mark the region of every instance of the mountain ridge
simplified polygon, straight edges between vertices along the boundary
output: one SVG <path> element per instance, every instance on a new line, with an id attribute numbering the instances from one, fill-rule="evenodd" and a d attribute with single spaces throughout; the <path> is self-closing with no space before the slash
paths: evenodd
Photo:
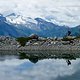
<path id="1" fill-rule="evenodd" d="M 73 28 L 71 28 L 67 26 L 60 26 L 51 22 L 49 22 L 41 18 L 38 18 L 38 17 L 34 19 L 30 18 L 27 18 L 23 19 L 24 23 L 25 24 L 21 23 L 17 24 L 19 23 L 12 23 L 8 21 L 7 21 L 6 17 L 4 17 L 1 13 L 0 15 L 0 29 L 1 27 L 0 31 L 0 35 L 7 36 L 5 35 L 16 37 L 24 36 L 28 36 L 32 34 L 36 34 L 40 36 L 47 37 L 64 37 L 68 31 L 69 29 L 71 31 L 73 36 L 77 36 L 80 35 L 80 25 Z M 10 15 L 8 15 L 8 17 L 11 16 L 15 16 L 17 15 L 13 13 Z M 19 16 L 15 18 L 21 17 L 21 19 L 24 18 L 19 15 Z"/>

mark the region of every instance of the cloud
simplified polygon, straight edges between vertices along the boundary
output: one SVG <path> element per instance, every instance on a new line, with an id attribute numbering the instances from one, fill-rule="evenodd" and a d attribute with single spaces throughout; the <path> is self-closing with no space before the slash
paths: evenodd
<path id="1" fill-rule="evenodd" d="M 57 60 L 52 59 L 39 61 L 37 64 L 34 64 L 25 59 L 26 60 L 11 59 L 13 60 L 6 60 L 2 62 L 0 60 L 0 76 L 1 80 L 17 80 L 15 79 L 20 80 L 26 80 L 24 79 L 31 80 L 56 80 L 56 78 L 60 77 L 58 76 L 62 77 L 71 76 L 75 73 L 80 70 L 79 65 L 80 65 L 79 61 L 80 63 L 80 61 L 78 58 L 75 62 L 74 60 L 70 62 L 72 62 L 72 65 L 71 66 L 67 66 L 66 61 L 62 59 L 60 60 L 57 59 Z"/>
<path id="2" fill-rule="evenodd" d="M 5 15 L 10 13 L 13 12 L 17 14 L 19 14 L 25 17 L 30 17 L 34 18 L 36 17 L 40 17 L 44 19 L 46 19 L 46 17 L 53 17 L 49 20 L 60 25 L 62 25 L 75 26 L 80 24 L 79 21 L 80 23 L 80 1 L 78 0 L 73 0 L 75 1 L 71 0 L 0 0 L 0 13 L 3 13 Z M 55 17 L 56 19 L 53 18 Z"/>

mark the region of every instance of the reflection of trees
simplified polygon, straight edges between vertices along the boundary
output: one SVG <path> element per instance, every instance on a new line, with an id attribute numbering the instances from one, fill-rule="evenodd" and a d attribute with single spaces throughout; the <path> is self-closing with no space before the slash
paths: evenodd
<path id="1" fill-rule="evenodd" d="M 68 54 L 63 54 L 60 56 L 64 59 L 72 60 L 73 58 L 75 60 L 76 59 L 75 55 L 74 55 L 70 53 L 71 54 L 66 53 Z"/>
<path id="2" fill-rule="evenodd" d="M 29 60 L 33 63 L 37 63 L 38 62 L 38 58 L 36 57 L 34 58 L 29 58 Z"/>
<path id="3" fill-rule="evenodd" d="M 65 59 L 68 65 L 72 65 L 71 64 L 70 60 L 73 60 L 74 59 L 75 61 L 76 57 L 74 54 L 68 53 L 64 54 L 66 53 L 53 53 L 55 54 L 51 53 L 29 53 L 25 52 L 21 53 L 20 51 L 19 55 L 19 59 L 28 59 L 33 63 L 37 63 L 39 61 L 37 60 L 48 59 L 58 59 L 56 58 L 61 59 Z"/>
<path id="4" fill-rule="evenodd" d="M 19 55 L 19 59 L 29 59 L 29 61 L 31 61 L 33 63 L 37 63 L 38 61 L 38 57 L 37 57 L 33 55 L 29 55 L 29 57 L 27 53 L 20 53 Z"/>
<path id="5" fill-rule="evenodd" d="M 27 58 L 26 55 L 26 53 L 19 53 L 19 59 L 23 59 Z"/>
<path id="6" fill-rule="evenodd" d="M 67 65 L 71 65 L 71 64 L 70 60 L 66 60 L 67 64 Z"/>

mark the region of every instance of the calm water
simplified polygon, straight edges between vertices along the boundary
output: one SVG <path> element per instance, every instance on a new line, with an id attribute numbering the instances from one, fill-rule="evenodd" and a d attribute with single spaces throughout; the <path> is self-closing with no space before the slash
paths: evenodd
<path id="1" fill-rule="evenodd" d="M 25 53 L 23 56 L 22 54 L 22 53 L 21 53 L 17 55 L 14 54 L 14 55 L 9 54 L 9 56 L 7 51 L 6 53 L 7 53 L 6 55 L 2 54 L 5 53 L 6 52 L 0 52 L 1 53 L 0 57 L 0 80 L 80 80 L 80 61 L 79 57 L 75 57 L 77 58 L 75 60 L 74 55 L 69 55 L 63 56 L 65 55 L 57 56 L 59 55 L 55 56 L 57 55 L 52 56 L 51 53 L 48 53 L 47 57 L 43 55 L 45 57 L 42 57 L 38 52 L 38 56 L 36 53 L 33 53 L 33 55 L 31 55 L 32 53 L 30 55 L 30 53 Z M 25 55 L 26 54 L 27 54 L 26 57 L 25 56 Z M 44 51 L 43 53 L 45 54 Z M 60 53 L 59 51 L 58 53 Z"/>

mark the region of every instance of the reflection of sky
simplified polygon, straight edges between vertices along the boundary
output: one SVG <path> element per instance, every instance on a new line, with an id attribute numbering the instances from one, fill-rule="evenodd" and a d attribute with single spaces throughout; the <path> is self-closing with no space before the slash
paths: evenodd
<path id="1" fill-rule="evenodd" d="M 34 64 L 27 60 L 23 60 L 13 59 L 14 60 L 9 60 L 1 61 L 0 64 L 0 80 L 80 80 L 77 78 L 80 78 L 79 75 L 80 77 L 79 72 L 80 74 L 79 70 L 80 72 L 80 66 L 79 68 L 80 62 L 79 63 L 80 59 L 77 59 L 75 62 L 74 60 L 70 61 L 73 63 L 69 66 L 68 67 L 66 61 L 62 59 L 60 60 L 57 59 L 57 60 L 52 59 L 54 60 L 49 59 L 51 60 L 42 60 L 35 64 Z"/>

